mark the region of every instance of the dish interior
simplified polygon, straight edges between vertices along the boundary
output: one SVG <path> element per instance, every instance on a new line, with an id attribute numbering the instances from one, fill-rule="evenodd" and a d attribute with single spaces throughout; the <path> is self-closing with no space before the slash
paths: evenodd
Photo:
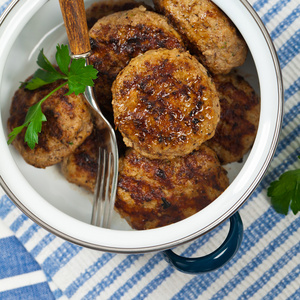
<path id="1" fill-rule="evenodd" d="M 53 62 L 57 44 L 67 44 L 67 38 L 58 4 L 58 1 L 49 1 L 38 10 L 21 31 L 17 37 L 9 53 L 4 69 L 0 87 L 1 111 L 2 124 L 6 137 L 7 135 L 7 128 L 6 124 L 9 114 L 9 110 L 13 94 L 17 89 L 20 83 L 33 73 L 37 68 L 36 60 L 40 50 L 43 49 L 46 56 Z M 8 146 L 14 160 L 20 171 L 28 182 L 39 195 L 60 211 L 78 220 L 88 223 L 90 222 L 92 207 L 92 195 L 81 188 L 67 182 L 61 173 L 59 166 L 56 165 L 45 169 L 38 169 L 26 163 L 13 146 Z M 243 76 L 249 82 L 259 95 L 259 84 L 256 69 L 250 51 L 244 65 L 238 69 L 238 73 Z M 242 162 L 229 164 L 225 166 L 230 182 L 232 182 L 244 165 L 247 159 L 247 155 Z M 126 221 L 122 219 L 115 212 L 112 223 L 112 228 L 122 230 L 131 230 Z M 93 1 L 86 1 L 86 8 L 91 5 Z"/>

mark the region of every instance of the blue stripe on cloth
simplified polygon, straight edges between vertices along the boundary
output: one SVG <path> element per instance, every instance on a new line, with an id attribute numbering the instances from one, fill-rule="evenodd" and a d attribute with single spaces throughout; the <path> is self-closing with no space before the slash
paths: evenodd
<path id="1" fill-rule="evenodd" d="M 285 100 L 286 101 L 291 97 L 297 93 L 300 89 L 300 77 L 299 77 L 285 90 L 284 94 Z M 299 108 L 298 111 L 299 113 Z M 299 105 L 299 102 L 298 103 Z"/>
<path id="2" fill-rule="evenodd" d="M 275 27 L 270 34 L 270 36 L 273 41 L 280 36 L 283 32 L 287 30 L 290 25 L 296 20 L 299 18 L 300 14 L 300 5 L 298 5 L 284 20 Z"/>
<path id="3" fill-rule="evenodd" d="M 23 236 L 19 237 L 19 240 L 24 244 L 30 240 L 34 235 L 41 227 L 38 224 L 34 223 L 21 235 Z"/>
<path id="4" fill-rule="evenodd" d="M 264 5 L 268 3 L 268 0 L 259 0 L 255 2 L 252 6 L 257 13 L 262 7 L 263 9 Z"/>
<path id="5" fill-rule="evenodd" d="M 64 242 L 61 246 L 56 249 L 50 256 L 48 256 L 42 264 L 42 267 L 45 272 L 47 276 L 52 277 L 62 268 L 75 256 L 82 250 L 82 247 L 72 244 L 68 242 Z"/>
<path id="6" fill-rule="evenodd" d="M 112 271 L 111 271 L 109 275 L 102 279 L 102 281 L 100 282 L 83 297 L 82 296 L 82 300 L 93 300 L 100 295 L 102 291 L 103 291 L 111 285 L 117 278 L 121 276 L 122 272 L 123 272 L 129 268 L 137 260 L 144 255 L 142 254 L 135 254 L 133 255 L 129 255 Z"/>
<path id="7" fill-rule="evenodd" d="M 55 235 L 49 233 L 31 250 L 31 254 L 35 257 L 47 246 L 55 239 Z"/>
<path id="8" fill-rule="evenodd" d="M 59 289 L 55 289 L 57 290 L 52 291 L 54 298 L 57 299 L 63 296 L 63 294 L 61 290 Z"/>
<path id="9" fill-rule="evenodd" d="M 284 171 L 288 169 L 288 167 L 297 161 L 298 161 L 298 156 L 300 153 L 300 149 L 298 149 L 285 158 L 285 160 L 272 170 L 272 171 L 265 175 L 258 187 L 256 188 L 252 194 L 251 198 L 255 197 L 262 192 L 262 190 L 267 188 L 270 184 L 270 183 L 278 178 Z M 277 155 L 279 154 L 278 152 Z"/>
<path id="10" fill-rule="evenodd" d="M 44 282 L 45 283 L 41 283 L 24 287 L 11 290 L 3 292 L 0 292 L 0 299 L 7 300 L 48 300 L 55 299 L 49 288 L 48 284 Z"/>
<path id="11" fill-rule="evenodd" d="M 278 2 L 269 9 L 267 13 L 262 16 L 261 19 L 265 25 L 277 15 L 291 0 L 279 0 Z"/>
<path id="12" fill-rule="evenodd" d="M 295 105 L 285 114 L 283 119 L 282 128 L 284 128 L 292 121 L 297 117 L 299 118 L 300 110 L 300 102 L 299 102 Z"/>
<path id="13" fill-rule="evenodd" d="M 265 284 L 269 281 L 271 277 L 275 276 L 289 261 L 299 253 L 300 248 L 300 244 L 298 243 L 286 252 L 268 271 L 264 273 L 264 275 L 252 285 L 245 290 L 239 299 L 241 300 L 244 299 L 248 299 L 254 295 L 257 291 L 263 288 Z M 270 298 L 268 299 L 273 299 L 276 297 L 272 298 L 274 297 Z"/>
<path id="14" fill-rule="evenodd" d="M 112 295 L 110 299 L 120 299 L 124 295 L 139 281 L 144 277 L 146 277 L 148 273 L 150 273 L 157 264 L 164 260 L 162 254 L 156 254 L 138 271 L 122 286 Z M 184 251 L 181 255 L 188 257 L 192 255 L 202 246 L 215 234 L 223 228 L 224 224 L 222 224 L 216 228 L 212 231 L 199 238 Z M 150 293 L 162 283 L 160 278 L 162 274 L 159 274 L 157 278 L 156 278 L 146 287 L 142 290 L 140 294 L 137 295 L 137 299 L 145 297 Z M 176 270 L 169 266 L 163 271 L 165 277 L 169 277 Z"/>
<path id="15" fill-rule="evenodd" d="M 80 274 L 78 278 L 77 278 L 66 288 L 64 292 L 67 297 L 70 298 L 74 295 L 81 286 L 93 276 L 105 265 L 115 256 L 115 254 L 109 253 L 105 253 L 100 257 L 99 257 L 97 261 L 92 265 L 87 268 L 84 272 Z"/>
<path id="16" fill-rule="evenodd" d="M 163 260 L 163 256 L 160 254 L 156 254 L 148 260 L 146 264 L 135 273 L 132 277 L 127 280 L 125 284 L 118 288 L 115 292 L 110 298 L 112 300 L 116 299 L 120 299 L 122 297 L 135 285 L 144 277 L 151 272 L 156 265 Z"/>
<path id="17" fill-rule="evenodd" d="M 245 202 L 244 206 L 246 205 L 260 194 L 264 189 L 268 188 L 268 187 L 272 181 L 276 180 L 279 176 L 293 164 L 297 161 L 298 161 L 298 157 L 300 154 L 300 149 L 299 147 L 296 151 L 287 156 L 284 161 L 271 170 L 273 171 L 268 173 L 263 177 L 263 178 L 258 186 L 253 192 L 249 199 Z M 280 153 L 281 152 L 276 151 L 274 158 L 276 158 Z M 283 140 L 279 142 L 278 146 L 279 148 L 281 143 L 285 143 L 284 138 Z"/>
<path id="18" fill-rule="evenodd" d="M 300 135 L 300 122 L 297 127 L 287 134 L 284 137 L 278 145 L 276 152 L 276 156 L 275 157 L 279 155 L 283 150 L 287 148 L 287 146 L 291 144 L 293 142 L 297 140 L 297 139 Z"/>
<path id="19" fill-rule="evenodd" d="M 175 271 L 176 270 L 168 265 L 163 271 L 159 274 L 145 287 L 140 292 L 134 299 L 143 299 L 145 298 L 154 290 L 160 285 L 163 283 L 162 278 L 166 278 L 171 276 Z M 209 232 L 203 236 L 200 237 L 185 249 L 181 254 L 182 256 L 189 257 L 191 256 L 198 250 L 202 247 L 205 247 L 205 244 L 217 233 L 221 230 L 222 230 L 225 224 L 226 223 L 223 223 L 212 231 Z M 159 255 L 160 259 L 159 261 L 162 260 L 162 255 L 159 254 L 157 256 Z M 153 265 L 151 269 L 154 267 Z"/>
<path id="20" fill-rule="evenodd" d="M 292 235 L 299 229 L 300 223 L 300 218 L 298 218 L 287 228 L 278 236 L 274 239 L 261 251 L 243 268 L 239 271 L 238 275 L 233 278 L 226 283 L 210 300 L 215 300 L 220 299 L 221 295 L 222 297 L 226 296 L 240 284 L 259 266 L 269 257 L 275 252 L 275 250 L 284 244 L 288 239 Z M 258 290 L 262 288 L 271 277 L 274 276 L 274 268 L 272 268 L 271 271 L 268 271 L 264 274 L 253 284 L 242 294 L 240 299 L 248 299 L 254 295 Z M 285 259 L 281 258 L 276 266 L 279 267 L 280 263 Z M 248 234 L 248 232 L 245 233 Z"/>
<path id="21" fill-rule="evenodd" d="M 171 300 L 179 299 L 178 300 L 184 299 L 185 295 L 188 295 L 189 300 L 195 299 L 199 296 L 211 286 L 221 275 L 238 261 L 243 258 L 243 256 L 263 238 L 265 234 L 266 234 L 285 216 L 275 213 L 273 209 L 270 208 L 266 211 L 249 226 L 244 232 L 243 241 L 239 250 L 234 258 L 230 261 L 223 267 L 213 272 L 202 275 L 196 276 L 185 285 Z M 247 268 L 247 272 L 253 271 L 252 269 L 248 270 Z M 265 221 L 268 220 L 268 223 Z"/>
<path id="22" fill-rule="evenodd" d="M 156 276 L 155 280 L 152 280 L 146 287 L 142 289 L 138 295 L 131 300 L 137 300 L 144 299 L 155 290 L 159 286 L 169 277 L 176 271 L 171 267 L 169 266 L 166 268 Z"/>
<path id="23" fill-rule="evenodd" d="M 288 296 L 290 297 L 285 300 L 299 300 L 300 298 L 300 288 L 299 288 L 290 296 Z"/>
<path id="24" fill-rule="evenodd" d="M 10 226 L 10 228 L 13 232 L 17 232 L 24 223 L 24 222 L 28 220 L 28 217 L 26 215 L 22 214 L 20 214 L 14 221 Z"/>
<path id="25" fill-rule="evenodd" d="M 5 2 L 0 8 L 0 16 L 8 6 L 9 4 L 12 0 L 9 0 Z"/>
<path id="26" fill-rule="evenodd" d="M 33 258 L 31 255 L 18 240 L 15 236 L 11 236 L 6 238 L 0 239 L 0 279 L 2 278 L 9 277 L 35 271 L 41 269 L 37 262 Z"/>
<path id="27" fill-rule="evenodd" d="M 300 50 L 300 42 L 299 44 L 300 36 L 300 29 L 299 29 L 287 40 L 285 44 L 284 44 L 277 50 L 277 54 L 279 59 L 281 68 L 283 69 L 295 56 L 299 54 Z"/>
<path id="28" fill-rule="evenodd" d="M 6 194 L 0 198 L 0 218 L 3 219 L 16 207 Z"/>
<path id="29" fill-rule="evenodd" d="M 270 300 L 274 299 L 281 294 L 286 287 L 293 282 L 296 282 L 296 279 L 299 277 L 300 273 L 300 265 L 298 264 L 295 268 L 290 271 L 289 272 L 279 283 L 275 285 L 272 289 L 263 299 L 264 300 Z M 299 252 L 300 254 L 300 243 L 299 243 L 295 246 L 297 246 L 297 251 L 295 254 L 296 256 Z M 274 269 L 277 269 L 277 266 L 274 266 Z M 291 251 L 290 249 L 289 252 Z M 300 293 L 299 296 L 300 298 Z"/>

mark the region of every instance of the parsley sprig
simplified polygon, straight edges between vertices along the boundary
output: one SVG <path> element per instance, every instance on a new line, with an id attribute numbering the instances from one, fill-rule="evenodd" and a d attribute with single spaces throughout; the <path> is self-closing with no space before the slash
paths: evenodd
<path id="1" fill-rule="evenodd" d="M 58 71 L 50 62 L 44 54 L 43 49 L 40 52 L 38 56 L 37 63 L 40 68 L 36 71 L 30 80 L 22 84 L 25 89 L 34 90 L 59 80 L 63 80 L 63 83 L 54 89 L 37 103 L 30 107 L 26 115 L 24 123 L 21 126 L 15 127 L 9 135 L 9 139 L 7 143 L 11 144 L 18 134 L 26 127 L 27 127 L 24 140 L 32 150 L 38 142 L 38 135 L 41 131 L 43 122 L 47 120 L 41 109 L 42 104 L 46 100 L 58 90 L 67 84 L 69 89 L 67 95 L 74 93 L 77 95 L 85 91 L 86 86 L 93 86 L 94 84 L 93 79 L 97 79 L 97 70 L 91 65 L 85 65 L 85 59 L 81 58 L 72 60 L 69 54 L 69 50 L 67 45 L 57 45 L 56 50 L 57 50 L 55 58 L 59 69 Z"/>
<path id="2" fill-rule="evenodd" d="M 267 195 L 271 198 L 271 203 L 276 212 L 287 215 L 290 207 L 294 214 L 297 214 L 300 210 L 300 169 L 293 170 L 287 171 L 280 176 L 279 179 L 271 183 L 268 189 Z M 300 156 L 297 157 L 300 159 Z"/>

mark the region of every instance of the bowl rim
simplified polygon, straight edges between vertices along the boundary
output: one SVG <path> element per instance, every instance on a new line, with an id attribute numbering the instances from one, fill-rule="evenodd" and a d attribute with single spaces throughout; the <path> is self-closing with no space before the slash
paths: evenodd
<path id="1" fill-rule="evenodd" d="M 195 239 L 213 229 L 226 220 L 240 208 L 252 193 L 262 179 L 275 153 L 279 138 L 283 114 L 283 88 L 281 71 L 276 51 L 273 43 L 266 28 L 258 15 L 249 3 L 245 0 L 230 0 L 225 3 L 221 0 L 212 1 L 219 6 L 222 10 L 230 16 L 234 23 L 238 22 L 237 17 L 233 20 L 234 14 L 229 9 L 233 4 L 236 9 L 244 11 L 255 25 L 265 43 L 268 49 L 268 53 L 272 62 L 272 74 L 274 74 L 274 83 L 276 82 L 277 115 L 268 152 L 251 183 L 244 191 L 240 192 L 240 197 L 236 200 L 232 206 L 217 217 L 213 219 L 201 228 L 196 226 L 198 213 L 182 221 L 160 228 L 143 231 L 121 231 L 115 236 L 113 232 L 118 230 L 112 230 L 100 228 L 90 225 L 75 219 L 52 207 L 55 214 L 75 226 L 75 228 L 82 228 L 83 231 L 89 232 L 88 239 L 82 238 L 73 234 L 74 229 L 66 231 L 62 230 L 62 226 L 58 227 L 53 225 L 51 221 L 44 219 L 34 211 L 29 209 L 24 205 L 19 192 L 15 193 L 6 179 L 5 175 L 0 173 L 0 185 L 9 197 L 23 213 L 43 228 L 61 238 L 68 241 L 85 247 L 104 251 L 122 253 L 139 253 L 157 251 L 168 249 Z M 28 3 L 30 0 L 13 0 L 0 17 L 0 27 L 4 24 L 8 16 L 19 3 Z M 94 235 L 103 235 L 108 242 L 111 237 L 120 237 L 120 233 L 124 235 L 122 240 L 117 243 L 112 244 L 109 242 L 100 243 L 98 238 L 90 238 Z M 41 6 L 45 4 L 48 0 L 35 0 L 34 5 Z M 152 238 L 156 241 L 153 243 L 146 242 L 139 245 L 139 240 L 144 240 Z M 166 235 L 174 231 L 179 233 L 166 240 Z M 236 191 L 229 187 L 230 191 L 225 191 L 228 195 Z M 28 192 L 34 194 L 33 190 L 29 188 Z M 0 69 L 0 79 L 2 75 Z M 216 203 L 211 204 L 216 207 Z M 130 240 L 134 240 L 133 242 L 129 243 Z"/>

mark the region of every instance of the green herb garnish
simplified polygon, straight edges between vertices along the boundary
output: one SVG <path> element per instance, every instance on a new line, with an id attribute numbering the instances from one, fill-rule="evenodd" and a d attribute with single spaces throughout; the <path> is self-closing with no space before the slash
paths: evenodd
<path id="1" fill-rule="evenodd" d="M 271 203 L 276 212 L 287 215 L 289 208 L 289 206 L 295 215 L 300 211 L 300 169 L 295 170 L 287 171 L 280 176 L 278 180 L 271 183 L 268 189 L 267 195 L 271 198 Z"/>
<path id="2" fill-rule="evenodd" d="M 94 84 L 93 79 L 97 79 L 97 70 L 91 65 L 85 65 L 85 59 L 81 58 L 72 60 L 69 54 L 69 50 L 67 45 L 57 45 L 56 60 L 60 72 L 52 65 L 41 50 L 38 56 L 37 63 L 40 67 L 34 74 L 31 80 L 22 84 L 27 90 L 34 90 L 58 80 L 64 80 L 63 83 L 54 89 L 37 103 L 29 108 L 23 124 L 13 129 L 9 136 L 8 144 L 11 144 L 18 134 L 26 127 L 27 127 L 24 140 L 32 150 L 38 142 L 38 135 L 41 131 L 42 123 L 46 121 L 46 118 L 41 109 L 42 103 L 58 90 L 68 84 L 69 91 L 66 95 L 74 93 L 77 95 L 85 91 L 86 86 L 93 86 Z"/>

